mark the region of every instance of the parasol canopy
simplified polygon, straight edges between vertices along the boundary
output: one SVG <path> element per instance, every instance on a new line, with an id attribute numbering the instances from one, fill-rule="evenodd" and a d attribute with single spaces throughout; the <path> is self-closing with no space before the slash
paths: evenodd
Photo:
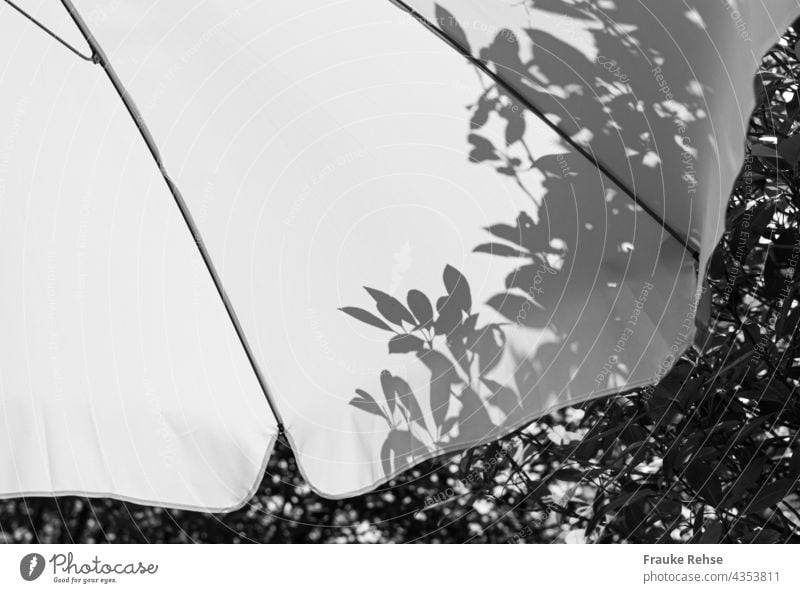
<path id="1" fill-rule="evenodd" d="M 798 13 L 796 1 L 683 3 L 471 0 L 412 1 L 362 0 L 283 2 L 156 0 L 0 1 L 0 276 L 6 285 L 0 296 L 0 442 L 0 496 L 60 495 L 105 496 L 170 507 L 225 511 L 242 506 L 259 486 L 277 434 L 283 431 L 311 488 L 328 498 L 359 495 L 425 459 L 492 441 L 560 408 L 657 382 L 692 342 L 705 265 L 724 228 L 724 209 L 744 155 L 744 131 L 754 103 L 752 78 L 762 55 Z"/>

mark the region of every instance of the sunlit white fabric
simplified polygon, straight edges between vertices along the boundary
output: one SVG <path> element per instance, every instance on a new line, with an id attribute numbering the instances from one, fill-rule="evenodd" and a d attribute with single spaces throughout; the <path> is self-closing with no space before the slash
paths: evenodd
<path id="1" fill-rule="evenodd" d="M 423 459 L 498 438 L 551 410 L 657 380 L 692 341 L 697 265 L 686 248 L 546 125 L 528 113 L 454 51 L 387 0 L 281 2 L 157 0 L 74 1 L 138 105 L 199 226 L 263 371 L 303 475 L 315 490 L 331 498 L 363 493 Z M 220 310 L 209 302 L 208 311 L 182 310 L 193 322 L 174 338 L 205 346 L 202 362 L 171 363 L 204 386 L 203 397 L 178 400 L 206 420 L 196 428 L 217 441 L 217 463 L 240 447 L 243 463 L 229 472 L 258 471 L 252 453 L 261 437 L 265 456 L 275 427 L 254 394 L 255 384 L 231 337 L 197 340 L 197 332 L 214 332 Z M 749 62 L 733 51 L 737 73 L 732 88 L 706 77 L 704 94 L 714 91 L 715 107 L 739 119 L 715 141 L 741 162 L 743 104 L 758 58 L 788 23 L 788 2 L 775 2 L 774 23 L 766 12 L 749 12 Z M 159 241 L 187 241 L 188 233 L 161 220 L 174 210 L 153 163 L 142 159 L 120 171 L 111 165 L 139 148 L 132 125 L 117 133 L 122 140 L 101 153 L 104 165 L 81 174 L 94 185 L 136 195 L 143 190 L 161 218 Z M 705 144 L 696 162 L 711 162 L 719 178 L 691 199 L 704 214 L 691 238 L 705 256 L 719 229 L 723 187 L 730 188 L 737 168 L 721 166 Z M 489 26 L 528 28 L 527 13 L 498 2 L 482 26 L 461 26 L 475 51 L 496 40 Z M 87 86 L 75 72 L 88 78 L 93 93 L 109 93 L 96 65 L 70 62 L 50 84 Z M 205 277 L 182 283 L 173 267 L 156 277 L 172 303 L 191 301 Z M 659 189 L 651 205 L 662 205 L 667 220 L 686 231 L 697 219 L 681 215 L 688 199 Z M 608 120 L 589 97 L 595 82 L 586 82 L 587 105 L 574 98 L 568 106 L 599 137 Z M 621 131 L 624 141 L 592 147 L 613 166 L 633 141 Z M 711 73 L 720 66 L 719 55 L 698 51 L 686 58 Z M 549 81 L 580 97 L 579 83 L 542 71 Z M 462 21 L 472 16 L 472 2 L 452 2 L 448 10 Z M 84 365 L 86 377 L 103 370 L 103 357 Z M 138 234 L 147 224 L 133 214 L 124 218 Z M 609 36 L 607 54 L 630 38 Z M 46 340 L 37 352 L 40 365 L 50 356 Z M 122 306 L 117 293 L 104 295 L 107 306 Z M 634 62 L 629 76 L 653 77 Z M 195 472 L 197 460 L 185 458 L 183 472 Z M 125 125 L 121 107 L 112 112 L 114 124 Z M 66 401 L 83 393 L 75 388 L 61 391 Z M 183 505 L 180 491 L 161 502 Z M 216 432 L 220 413 L 224 413 L 226 433 Z M 96 456 L 106 449 L 105 438 L 96 439 Z M 116 272 L 137 285 L 128 267 Z M 97 257 L 108 257 L 106 244 L 97 244 Z M 125 388 L 138 385 L 135 366 Z M 417 7 L 436 16 L 436 8 L 421 2 Z M 42 190 L 36 198 L 49 203 L 53 196 Z M 636 177 L 636 189 L 655 183 Z M 60 464 L 59 452 L 51 451 L 50 463 Z M 14 422 L 39 422 L 29 414 Z M 136 259 L 140 244 L 127 244 Z M 217 383 L 205 383 L 210 368 Z"/>
<path id="2" fill-rule="evenodd" d="M 196 509 L 229 510 L 241 505 L 258 487 L 277 427 L 205 268 L 172 200 L 128 114 L 100 68 L 77 58 L 0 3 L 0 276 L 3 286 L 0 298 L 0 495 L 4 496 L 67 494 L 116 497 L 138 502 Z M 39 3 L 38 15 L 52 23 L 65 16 L 61 4 Z"/>

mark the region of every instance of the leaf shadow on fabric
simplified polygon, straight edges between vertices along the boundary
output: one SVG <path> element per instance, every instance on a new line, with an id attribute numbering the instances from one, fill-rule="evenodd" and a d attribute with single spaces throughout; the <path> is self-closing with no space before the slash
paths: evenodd
<path id="1" fill-rule="evenodd" d="M 697 190 L 695 161 L 700 153 L 713 156 L 718 150 L 709 136 L 708 102 L 713 89 L 677 47 L 671 31 L 689 27 L 705 27 L 698 12 L 667 10 L 655 14 L 643 3 L 608 4 L 600 8 L 597 3 L 584 0 L 531 0 L 521 3 L 527 11 L 536 11 L 525 28 L 498 30 L 490 44 L 476 52 L 463 45 L 463 49 L 481 61 L 571 138 L 586 148 L 624 184 L 680 234 L 698 241 L 703 214 L 688 207 Z M 522 109 L 502 85 L 488 86 L 474 107 L 470 139 L 474 159 L 492 162 L 499 173 L 515 177 L 537 164 L 524 140 L 525 126 Z M 480 130 L 493 115 L 505 122 L 505 148 L 489 142 Z M 552 18 L 559 19 L 570 34 L 553 35 Z M 524 149 L 514 156 L 511 147 L 515 144 Z M 536 15 L 553 17 L 539 24 Z M 676 64 L 675 53 L 680 53 L 683 63 Z"/>
<path id="2" fill-rule="evenodd" d="M 584 157 L 562 142 L 563 152 L 539 155 L 531 144 L 526 112 L 502 85 L 490 84 L 471 107 L 467 141 L 470 159 L 514 180 L 531 205 L 510 221 L 487 221 L 487 239 L 474 248 L 475 257 L 491 257 L 508 269 L 503 287 L 475 306 L 468 280 L 450 264 L 443 270 L 444 295 L 434 300 L 421 290 L 410 290 L 405 302 L 375 288 L 366 288 L 379 315 L 357 307 L 344 307 L 341 311 L 374 327 L 392 333 L 388 341 L 388 353 L 416 357 L 431 375 L 425 393 L 385 369 L 381 374 L 382 397 L 359 390 L 351 405 L 384 419 L 389 431 L 381 452 L 382 471 L 388 476 L 431 452 L 466 447 L 489 440 L 539 415 L 576 402 L 573 396 L 602 392 L 629 381 L 632 366 L 607 346 L 621 343 L 619 300 L 631 309 L 641 286 L 651 286 L 654 268 L 665 252 L 683 249 L 633 201 Z M 623 152 L 637 164 L 635 182 L 660 183 L 660 171 L 651 138 L 675 133 L 675 113 L 658 108 L 665 98 L 659 90 L 645 100 L 645 114 L 638 109 L 638 99 L 625 92 L 622 78 L 627 56 L 619 56 L 614 69 L 605 69 L 565 42 L 531 28 L 527 40 L 503 30 L 478 55 L 560 121 L 570 135 L 593 137 L 592 148 L 600 152 Z M 585 2 L 574 2 L 564 8 L 599 23 L 594 30 L 597 49 L 627 47 L 631 58 L 644 50 L 631 43 L 620 43 L 619 26 Z M 465 36 L 464 29 L 445 9 L 438 11 L 458 38 Z M 686 96 L 686 105 L 672 97 L 673 107 L 683 113 L 696 109 L 697 97 Z M 625 138 L 641 137 L 641 146 L 621 146 L 620 128 L 626 130 Z M 521 42 L 529 43 L 537 58 L 526 63 L 522 58 Z M 536 3 L 537 8 L 558 10 L 560 3 Z M 586 103 L 585 92 L 594 92 L 598 100 Z M 636 331 L 651 332 L 654 326 L 643 323 Z M 548 51 L 535 51 L 542 42 Z"/>

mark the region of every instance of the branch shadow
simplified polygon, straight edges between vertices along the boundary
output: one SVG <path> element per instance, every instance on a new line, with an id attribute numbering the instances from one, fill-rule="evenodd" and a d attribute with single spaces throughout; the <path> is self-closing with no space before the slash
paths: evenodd
<path id="1" fill-rule="evenodd" d="M 468 158 L 514 180 L 531 204 L 513 220 L 495 222 L 486 227 L 486 241 L 473 248 L 478 257 L 490 257 L 509 269 L 503 286 L 476 309 L 468 280 L 450 264 L 443 271 L 444 294 L 435 299 L 419 290 L 409 291 L 405 302 L 377 289 L 367 288 L 378 314 L 353 306 L 341 310 L 362 322 L 389 333 L 388 353 L 415 357 L 429 371 L 427 393 L 415 393 L 407 381 L 385 370 L 379 375 L 383 393 L 378 397 L 359 389 L 350 405 L 383 419 L 389 431 L 381 452 L 382 471 L 388 476 L 431 452 L 471 446 L 500 435 L 503 429 L 572 403 L 570 394 L 593 394 L 625 384 L 632 377 L 629 363 L 609 350 L 599 364 L 595 349 L 624 341 L 617 302 L 633 303 L 643 295 L 664 311 L 669 296 L 648 291 L 659 260 L 677 262 L 673 277 L 681 275 L 682 248 L 588 160 L 562 143 L 563 152 L 536 156 L 524 108 L 501 85 L 489 84 L 469 109 Z M 634 97 L 626 86 L 625 71 L 643 56 L 656 65 L 659 52 L 641 47 L 632 36 L 639 16 L 645 21 L 645 7 L 626 7 L 622 25 L 614 8 L 601 12 L 590 2 L 536 1 L 536 8 L 592 21 L 594 41 L 599 53 L 626 50 L 603 66 L 567 42 L 535 28 L 525 29 L 525 39 L 503 29 L 477 54 L 510 84 L 555 119 L 571 137 L 590 140 L 590 148 L 597 154 L 624 154 L 630 165 L 630 186 L 662 187 L 663 157 L 654 139 L 675 136 L 677 117 L 686 130 L 702 108 L 702 96 L 691 85 L 667 95 L 654 83 L 652 95 Z M 462 25 L 441 6 L 436 11 L 456 40 L 469 49 Z M 644 317 L 637 331 L 653 333 L 658 321 Z M 667 152 L 681 164 L 688 148 L 677 141 L 677 150 Z M 635 146 L 625 145 L 620 131 L 641 141 Z M 586 93 L 594 93 L 595 101 L 586 101 Z"/>

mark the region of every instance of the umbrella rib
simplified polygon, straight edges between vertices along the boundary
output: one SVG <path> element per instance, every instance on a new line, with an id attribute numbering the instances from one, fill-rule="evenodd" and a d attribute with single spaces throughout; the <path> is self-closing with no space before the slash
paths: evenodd
<path id="1" fill-rule="evenodd" d="M 280 432 L 284 432 L 284 423 L 270 394 L 263 374 L 257 362 L 238 318 L 196 224 L 180 191 L 169 176 L 157 146 L 138 108 L 116 73 L 103 50 L 70 0 L 60 0 L 91 49 L 93 55 L 85 56 L 10 0 L 4 1 L 82 59 L 98 63 L 103 69 L 132 119 L 152 156 L 195 243 L 218 293 L 277 424 Z M 455 40 L 402 0 L 389 0 L 454 49 L 480 71 L 502 87 L 527 109 L 547 125 L 571 147 L 589 161 L 616 185 L 692 254 L 695 259 L 699 257 L 699 251 L 667 223 L 591 153 L 547 117 L 541 110 L 481 61 L 470 53 Z"/>
<path id="2" fill-rule="evenodd" d="M 111 65 L 102 48 L 83 19 L 70 0 L 60 0 L 93 52 L 91 60 L 102 67 L 135 124 L 154 160 L 193 239 L 236 333 L 276 422 L 279 433 L 285 433 L 283 421 L 271 396 L 266 381 L 258 364 L 239 320 L 197 226 L 180 191 L 169 175 L 154 139 L 134 101 Z"/>
<path id="3" fill-rule="evenodd" d="M 532 102 L 499 75 L 489 68 L 486 63 L 475 57 L 470 52 L 444 31 L 402 0 L 388 0 L 393 4 L 410 15 L 415 20 L 455 50 L 475 67 L 499 85 L 515 99 L 542 121 L 565 141 L 572 148 L 593 164 L 599 171 L 607 177 L 686 249 L 695 259 L 699 259 L 699 251 L 682 235 L 674 229 L 656 212 L 636 196 L 634 192 L 593 154 L 552 121 Z"/>
<path id="4" fill-rule="evenodd" d="M 82 59 L 88 61 L 93 61 L 93 57 L 84 54 L 38 20 L 12 1 L 10 0 L 3 0 L 20 14 L 70 51 Z"/>

